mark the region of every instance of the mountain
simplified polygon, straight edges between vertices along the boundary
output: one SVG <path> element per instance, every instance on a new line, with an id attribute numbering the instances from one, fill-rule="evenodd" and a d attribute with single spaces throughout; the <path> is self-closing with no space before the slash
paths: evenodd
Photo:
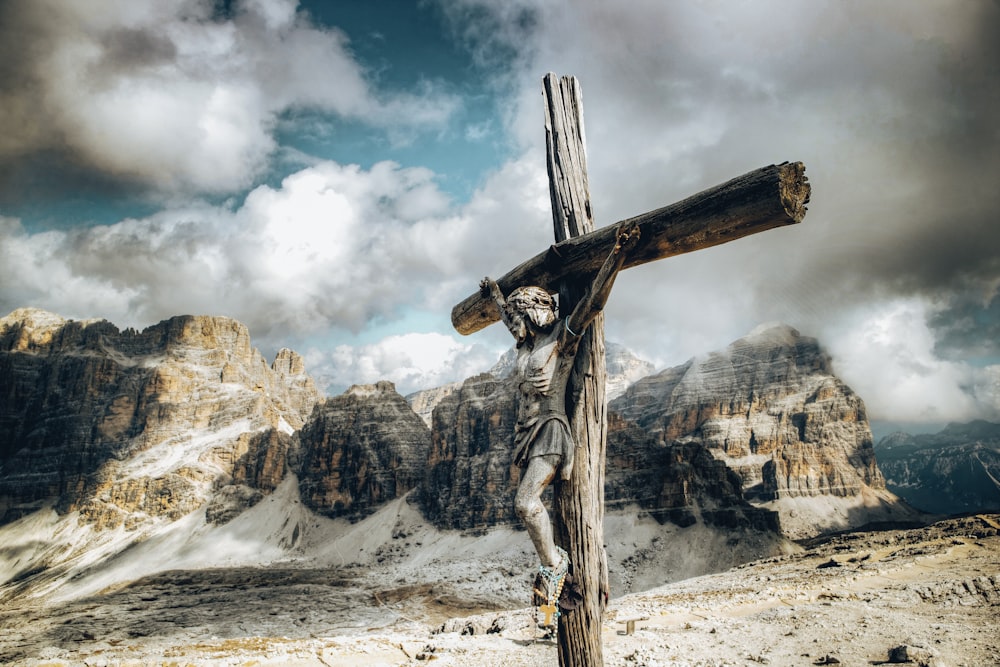
<path id="1" fill-rule="evenodd" d="M 494 525 L 518 523 L 512 506 L 521 469 L 512 466 L 512 444 L 517 412 L 517 392 L 512 376 L 490 373 L 472 377 L 442 399 L 433 412 L 431 449 L 419 498 L 425 515 L 440 528 L 464 530 L 484 530 Z M 778 533 L 778 523 L 772 512 L 753 508 L 743 496 L 739 476 L 702 448 L 680 446 L 667 449 L 659 446 L 644 430 L 610 410 L 606 481 L 606 503 L 609 508 L 639 507 L 664 522 L 685 526 L 702 523 L 723 528 L 745 527 Z"/>
<path id="2" fill-rule="evenodd" d="M 461 388 L 462 382 L 455 382 L 433 388 L 424 390 L 420 390 L 407 395 L 405 398 L 411 408 L 425 423 L 428 427 L 432 426 L 432 419 L 433 411 L 443 399 Z"/>
<path id="3" fill-rule="evenodd" d="M 511 378 L 493 372 L 475 376 L 437 397 L 430 428 L 389 382 L 353 387 L 341 396 L 321 399 L 298 354 L 282 349 L 270 366 L 252 346 L 246 326 L 225 317 L 185 316 L 170 319 L 139 332 L 102 321 L 78 322 L 25 308 L 0 319 L 0 544 L 0 595 L 31 591 L 62 595 L 85 594 L 183 561 L 216 567 L 274 562 L 355 563 L 387 569 L 415 531 L 445 545 L 451 532 L 511 541 L 514 560 L 530 560 L 530 545 L 512 513 L 519 471 L 510 461 L 517 398 Z M 885 490 L 871 451 L 871 438 L 861 400 L 835 377 L 817 343 L 784 326 L 760 331 L 721 351 L 637 381 L 610 404 L 605 539 L 620 590 L 702 573 L 782 550 L 783 536 L 806 537 L 892 516 L 893 496 Z M 348 529 L 386 512 L 409 516 L 406 527 L 394 519 L 371 535 Z M 645 367 L 632 361 L 622 364 L 623 377 Z"/>
<path id="4" fill-rule="evenodd" d="M 364 517 L 386 502 L 401 497 L 418 484 L 423 476 L 431 441 L 431 431 L 390 382 L 380 382 L 373 385 L 354 385 L 343 394 L 319 403 L 299 434 L 300 450 L 298 470 L 299 486 L 303 502 L 313 511 L 328 516 L 345 516 L 355 519 Z"/>
<path id="5" fill-rule="evenodd" d="M 610 403 L 608 408 L 650 441 L 650 446 L 668 452 L 689 452 L 687 459 L 701 454 L 702 449 L 738 475 L 743 495 L 759 507 L 777 511 L 784 534 L 800 538 L 884 520 L 914 518 L 886 488 L 876 460 L 863 400 L 833 374 L 830 359 L 816 341 L 785 325 L 763 326 L 724 349 L 635 382 L 622 396 Z"/>
<path id="6" fill-rule="evenodd" d="M 52 503 L 61 513 L 78 512 L 82 521 L 104 530 L 124 525 L 129 531 L 160 520 L 173 521 L 201 507 L 220 487 L 242 485 L 248 498 L 278 484 L 282 471 L 247 471 L 248 462 L 268 457 L 264 451 L 302 427 L 319 397 L 299 355 L 283 349 L 270 366 L 251 344 L 248 330 L 240 322 L 222 317 L 175 317 L 141 331 L 120 331 L 108 321 L 71 321 L 40 310 L 20 309 L 0 320 L 0 451 L 0 515 L 3 523 Z M 283 459 L 272 463 L 283 470 Z"/>
<path id="7" fill-rule="evenodd" d="M 512 465 L 512 444 L 517 409 L 515 388 L 511 377 L 499 378 L 491 373 L 484 373 L 466 380 L 458 390 L 443 398 L 433 412 L 432 441 L 427 461 L 427 470 L 420 489 L 420 501 L 425 515 L 439 527 L 463 530 L 475 529 L 481 530 L 500 524 L 510 524 L 517 521 L 513 509 L 513 500 L 520 470 Z"/>
<path id="8" fill-rule="evenodd" d="M 606 398 L 610 401 L 620 396 L 635 382 L 654 373 L 655 369 L 652 363 L 636 357 L 630 350 L 619 344 L 612 342 L 606 342 L 606 370 L 607 374 L 606 387 Z"/>
<path id="9" fill-rule="evenodd" d="M 763 327 L 723 350 L 637 381 L 609 405 L 606 499 L 609 507 L 637 506 L 661 519 L 681 526 L 702 523 L 722 528 L 745 527 L 804 538 L 874 522 L 916 520 L 918 515 L 887 490 L 876 462 L 864 404 L 856 394 L 833 374 L 830 361 L 817 342 L 786 326 Z M 420 495 L 425 514 L 440 527 L 468 530 L 514 521 L 511 505 L 519 471 L 510 466 L 510 450 L 516 411 L 516 388 L 503 374 L 486 373 L 469 379 L 442 399 L 433 413 L 432 446 Z"/>
<path id="10" fill-rule="evenodd" d="M 1000 509 L 1000 424 L 983 421 L 975 421 L 967 424 L 952 423 L 936 434 L 911 435 L 899 432 L 885 437 L 876 444 L 875 449 L 888 488 L 914 506 L 925 511 L 940 514 L 956 514 Z"/>

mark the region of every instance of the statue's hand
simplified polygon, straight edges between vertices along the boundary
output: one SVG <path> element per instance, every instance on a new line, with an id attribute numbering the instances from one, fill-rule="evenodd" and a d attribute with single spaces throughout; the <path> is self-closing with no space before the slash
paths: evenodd
<path id="1" fill-rule="evenodd" d="M 502 298 L 502 294 L 496 282 L 487 276 L 481 280 L 479 286 L 481 295 L 484 297 L 489 297 L 495 299 L 499 296 Z"/>
<path id="2" fill-rule="evenodd" d="M 638 224 L 633 224 L 627 227 L 621 227 L 618 231 L 614 253 L 631 251 L 637 244 L 640 237 L 640 230 Z"/>

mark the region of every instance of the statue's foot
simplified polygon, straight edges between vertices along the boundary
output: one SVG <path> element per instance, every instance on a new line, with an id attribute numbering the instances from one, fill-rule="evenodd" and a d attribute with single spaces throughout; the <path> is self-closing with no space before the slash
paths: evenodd
<path id="1" fill-rule="evenodd" d="M 533 603 L 536 608 L 536 619 L 539 627 L 554 629 L 557 625 L 561 611 L 558 603 L 560 598 L 569 568 L 569 561 L 568 554 L 563 549 L 556 547 L 561 559 L 552 569 L 540 564 L 535 580 L 533 591 Z"/>

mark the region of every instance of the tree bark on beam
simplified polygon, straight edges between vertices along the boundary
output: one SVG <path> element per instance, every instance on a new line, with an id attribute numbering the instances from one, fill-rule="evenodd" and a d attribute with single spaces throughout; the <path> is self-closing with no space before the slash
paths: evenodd
<path id="1" fill-rule="evenodd" d="M 798 223 L 803 219 L 810 194 L 810 187 L 802 162 L 785 163 L 761 168 L 699 193 L 679 202 L 558 243 L 507 273 L 497 281 L 504 294 L 521 285 L 537 285 L 555 294 L 564 280 L 596 271 L 613 246 L 619 225 L 637 224 L 641 232 L 639 244 L 630 254 L 624 268 L 717 245 L 774 228 Z M 458 333 L 471 334 L 497 321 L 498 313 L 492 301 L 477 292 L 456 305 L 452 312 L 452 322 Z M 564 212 L 572 200 L 557 202 Z M 590 215 L 589 198 L 584 209 Z M 557 205 L 556 194 L 552 205 Z"/>

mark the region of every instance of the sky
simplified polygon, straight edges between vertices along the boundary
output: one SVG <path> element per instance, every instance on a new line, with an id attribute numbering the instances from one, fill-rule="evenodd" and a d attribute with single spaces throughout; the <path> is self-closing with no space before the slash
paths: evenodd
<path id="1" fill-rule="evenodd" d="M 663 206 L 767 164 L 802 160 L 813 189 L 803 223 L 628 270 L 620 275 L 607 308 L 606 335 L 662 369 L 721 348 L 766 322 L 783 322 L 818 340 L 833 358 L 835 372 L 864 399 L 872 420 L 915 426 L 1000 417 L 1000 9 L 997 0 L 776 1 L 432 0 L 230 0 L 90 0 L 0 0 L 0 316 L 21 307 L 38 307 L 72 319 L 106 318 L 120 327 L 143 328 L 178 314 L 227 315 L 247 324 L 255 345 L 270 359 L 283 346 L 303 353 L 310 374 L 332 394 L 355 384 L 391 379 L 402 394 L 458 380 L 488 369 L 513 341 L 500 325 L 463 338 L 450 325 L 451 306 L 475 291 L 483 275 L 499 276 L 553 243 L 545 165 L 541 80 L 546 72 L 577 76 L 583 91 L 591 197 L 598 227 Z"/>

